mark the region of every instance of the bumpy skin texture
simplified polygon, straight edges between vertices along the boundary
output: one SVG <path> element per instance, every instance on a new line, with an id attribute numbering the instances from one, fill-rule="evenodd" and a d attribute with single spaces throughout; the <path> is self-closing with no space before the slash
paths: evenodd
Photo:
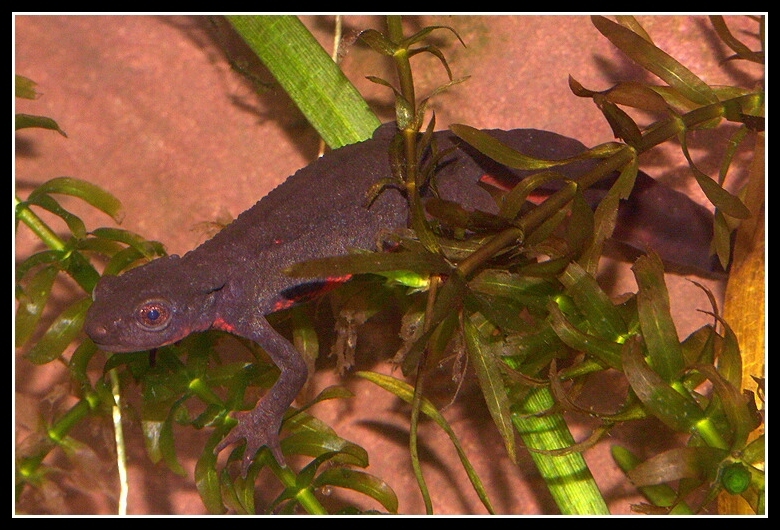
<path id="1" fill-rule="evenodd" d="M 344 254 L 351 248 L 375 249 L 379 231 L 407 226 L 408 209 L 405 200 L 397 190 L 386 190 L 366 209 L 366 192 L 377 180 L 391 176 L 388 151 L 395 129 L 389 124 L 378 129 L 372 139 L 333 151 L 297 172 L 214 237 L 185 255 L 164 257 L 115 277 L 102 277 L 93 294 L 93 303 L 87 314 L 85 331 L 100 348 L 113 352 L 141 351 L 171 344 L 192 333 L 217 328 L 251 340 L 262 346 L 282 372 L 270 391 L 251 412 L 237 414 L 239 423 L 217 447 L 217 451 L 246 439 L 243 467 L 244 474 L 257 450 L 268 445 L 278 462 L 284 463 L 278 437 L 282 416 L 305 382 L 308 372 L 301 356 L 289 342 L 270 326 L 264 316 L 293 303 L 292 294 L 303 282 L 280 272 L 289 265 L 310 259 Z M 662 256 L 699 269 L 709 269 L 710 213 L 684 196 L 660 185 L 641 172 L 637 182 L 637 194 L 621 205 L 616 236 L 641 249 L 650 242 Z M 443 198 L 456 201 L 469 208 L 496 212 L 496 205 L 486 191 L 475 185 L 485 173 L 511 184 L 525 176 L 525 172 L 507 170 L 448 133 L 435 133 L 439 150 L 458 147 L 441 162 L 437 186 Z M 586 149 L 580 142 L 550 132 L 534 130 L 488 131 L 500 140 L 529 155 L 549 159 L 567 158 Z M 575 179 L 595 163 L 579 162 L 556 169 Z M 599 190 L 589 192 L 591 202 L 599 200 Z"/>

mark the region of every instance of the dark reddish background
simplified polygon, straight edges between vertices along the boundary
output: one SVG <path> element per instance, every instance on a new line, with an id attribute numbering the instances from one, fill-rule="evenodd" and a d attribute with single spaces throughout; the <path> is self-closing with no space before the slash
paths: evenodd
<path id="1" fill-rule="evenodd" d="M 15 16 L 15 72 L 37 81 L 41 99 L 17 102 L 17 111 L 53 117 L 69 135 L 67 139 L 49 131 L 29 130 L 16 133 L 15 192 L 23 198 L 40 182 L 59 176 L 74 176 L 102 186 L 123 201 L 127 214 L 123 227 L 164 243 L 170 253 L 184 253 L 207 238 L 204 223 L 234 217 L 317 155 L 318 138 L 264 68 L 251 62 L 223 23 L 196 16 L 35 16 Z M 593 103 L 571 95 L 566 81 L 569 74 L 588 88 L 602 90 L 623 79 L 653 79 L 611 47 L 585 16 L 408 16 L 409 33 L 427 25 L 450 25 L 468 45 L 464 48 L 446 31 L 434 33 L 456 76 L 470 75 L 472 79 L 433 99 L 439 129 L 456 122 L 487 128 L 535 127 L 575 137 L 590 145 L 612 140 L 610 129 Z M 401 513 L 421 513 L 423 507 L 407 457 L 407 409 L 383 392 L 349 375 L 340 379 L 329 369 L 319 371 L 312 384 L 315 391 L 337 381 L 349 385 L 357 398 L 321 406 L 316 413 L 345 437 L 363 445 L 372 456 L 369 471 L 386 479 L 399 495 Z M 484 482 L 499 513 L 528 514 L 558 513 L 524 449 L 519 451 L 519 466 L 510 464 L 476 388 L 468 383 L 447 415 Z M 56 488 L 26 494 L 18 510 L 27 513 L 115 514 L 116 483 L 105 426 L 86 424 L 77 435 L 89 444 L 79 449 L 81 461 L 94 463 L 74 473 L 63 458 Z M 759 66 L 742 62 L 718 63 L 728 55 L 703 16 L 638 16 L 657 44 L 711 84 L 754 85 L 763 73 Z M 181 478 L 145 459 L 139 430 L 128 428 L 130 448 L 130 514 L 194 514 L 205 513 L 190 476 L 204 439 L 201 433 L 184 432 L 177 438 L 187 476 Z M 437 514 L 484 513 L 444 433 L 427 423 L 421 428 L 426 475 Z M 619 429 L 586 456 L 613 513 L 625 515 L 640 498 L 610 460 L 609 446 L 616 441 L 648 455 L 669 443 L 668 433 L 655 422 Z M 17 356 L 15 376 L 16 444 L 44 417 L 67 404 L 67 373 L 62 366 L 35 367 Z M 388 62 L 361 46 L 350 46 L 343 60 L 343 69 L 385 122 L 393 117 L 389 91 L 364 79 L 368 74 L 393 79 Z M 710 309 L 705 293 L 681 276 L 666 275 L 681 337 L 708 321 L 694 309 Z M 696 200 L 706 203 L 687 171 L 679 150 L 672 146 L 643 155 L 643 168 L 670 186 L 689 191 Z M 419 97 L 446 81 L 444 70 L 434 59 L 418 57 L 414 60 Z M 627 264 L 605 260 L 602 280 L 614 295 L 636 289 Z M 718 162 L 711 153 L 726 136 L 701 141 L 694 135 L 694 157 L 713 175 Z M 302 19 L 329 50 L 334 19 L 330 16 L 307 16 Z M 350 16 L 345 19 L 347 39 L 366 27 L 384 28 L 381 16 Z M 39 247 L 23 226 L 15 237 L 17 262 Z M 76 204 L 89 228 L 112 225 L 110 220 Z M 260 84 L 253 84 L 230 67 L 225 49 L 239 68 L 251 71 Z M 57 291 L 60 302 L 72 301 L 78 292 L 65 284 Z M 700 279 L 721 299 L 722 283 Z M 575 436 L 585 437 L 588 425 L 575 424 Z M 755 27 L 733 17 L 727 19 L 738 27 Z M 388 372 L 386 363 L 361 366 Z M 589 397 L 599 407 L 598 393 Z"/>

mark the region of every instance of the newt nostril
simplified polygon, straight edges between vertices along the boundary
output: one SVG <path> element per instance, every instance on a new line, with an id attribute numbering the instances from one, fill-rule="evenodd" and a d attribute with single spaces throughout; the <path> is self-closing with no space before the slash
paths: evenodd
<path id="1" fill-rule="evenodd" d="M 84 328 L 86 334 L 94 341 L 98 341 L 95 339 L 99 339 L 108 335 L 108 328 L 104 324 L 94 323 L 87 323 Z"/>

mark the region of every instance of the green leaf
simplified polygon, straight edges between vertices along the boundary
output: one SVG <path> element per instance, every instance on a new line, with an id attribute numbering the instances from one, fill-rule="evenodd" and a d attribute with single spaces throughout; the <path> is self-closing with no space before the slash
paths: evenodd
<path id="1" fill-rule="evenodd" d="M 643 357 L 641 345 L 641 337 L 637 335 L 629 339 L 624 345 L 622 360 L 623 370 L 633 391 L 649 411 L 664 423 L 678 432 L 689 433 L 693 431 L 699 422 L 705 418 L 704 413 L 694 399 L 677 391 L 670 385 L 657 373 L 647 365 Z"/>
<path id="2" fill-rule="evenodd" d="M 24 76 L 16 74 L 15 77 L 15 97 L 18 97 L 26 99 L 36 99 L 40 96 L 34 88 L 38 85 L 34 81 Z"/>
<path id="3" fill-rule="evenodd" d="M 336 432 L 326 423 L 312 415 L 305 413 L 302 409 L 294 412 L 285 418 L 283 425 L 290 433 L 324 433 L 335 436 Z"/>
<path id="4" fill-rule="evenodd" d="M 612 130 L 614 137 L 622 140 L 632 146 L 638 145 L 642 138 L 642 134 L 640 128 L 629 115 L 612 102 L 600 95 L 596 95 L 594 100 L 609 124 Z"/>
<path id="5" fill-rule="evenodd" d="M 745 126 L 740 126 L 730 137 L 723 156 L 722 161 L 719 171 L 718 184 L 722 186 L 724 183 L 730 167 L 735 155 L 745 139 L 749 136 L 749 129 Z"/>
<path id="6" fill-rule="evenodd" d="M 301 305 L 291 309 L 290 314 L 292 329 L 292 341 L 295 348 L 303 357 L 306 363 L 309 373 L 314 373 L 316 359 L 320 356 L 320 345 L 313 318 L 309 307 L 305 305 Z"/>
<path id="7" fill-rule="evenodd" d="M 56 215 L 65 221 L 70 231 L 76 238 L 81 239 L 86 236 L 86 229 L 85 225 L 81 219 L 66 210 L 53 198 L 47 194 L 39 194 L 28 199 L 27 204 L 34 204 Z"/>
<path id="8" fill-rule="evenodd" d="M 386 87 L 391 89 L 394 93 L 396 97 L 400 97 L 401 95 L 399 91 L 388 81 L 379 77 L 371 75 L 367 75 L 366 79 L 372 82 Z"/>
<path id="9" fill-rule="evenodd" d="M 509 366 L 527 376 L 537 374 L 554 358 L 568 355 L 567 345 L 560 340 L 550 324 L 545 321 L 540 321 L 531 332 L 508 334 L 506 338 L 506 351 L 502 359 Z"/>
<path id="10" fill-rule="evenodd" d="M 429 400 L 422 398 L 421 403 L 421 411 L 437 423 L 450 438 L 458 454 L 471 483 L 483 504 L 490 513 L 495 513 L 480 478 L 471 464 L 456 435 L 446 420 Z M 414 401 L 414 389 L 406 383 L 390 376 L 373 372 L 360 371 L 355 374 L 376 384 L 410 404 Z"/>
<path id="11" fill-rule="evenodd" d="M 598 92 L 585 88 L 582 84 L 570 75 L 569 74 L 568 81 L 569 87 L 573 94 L 579 97 L 587 98 L 591 98 L 598 93 Z"/>
<path id="12" fill-rule="evenodd" d="M 547 297 L 557 293 L 559 288 L 554 282 L 548 279 L 535 277 L 528 277 L 498 269 L 487 269 L 478 273 L 468 284 L 469 288 L 473 291 L 506 298 L 519 301 L 526 305 L 541 309 L 546 308 Z"/>
<path id="13" fill-rule="evenodd" d="M 653 88 L 638 82 L 625 81 L 619 83 L 605 92 L 605 98 L 613 103 L 653 112 L 663 112 L 668 111 L 669 106 L 662 96 L 657 93 Z"/>
<path id="14" fill-rule="evenodd" d="M 739 389 L 743 386 L 742 376 L 743 372 L 743 362 L 740 350 L 737 336 L 725 320 L 717 315 L 713 315 L 722 324 L 724 331 L 724 338 L 721 349 L 718 355 L 718 373 L 733 387 Z"/>
<path id="15" fill-rule="evenodd" d="M 461 124 L 452 124 L 449 129 L 463 140 L 494 160 L 502 164 L 515 169 L 532 170 L 539 170 L 567 164 L 574 161 L 602 156 L 600 152 L 587 151 L 580 155 L 559 160 L 547 160 L 528 156 L 518 152 L 485 132 L 470 126 Z"/>
<path id="16" fill-rule="evenodd" d="M 401 44 L 405 47 L 408 47 L 414 44 L 423 40 L 427 35 L 436 30 L 441 29 L 449 30 L 455 37 L 457 37 L 461 44 L 465 47 L 465 44 L 457 32 L 453 28 L 446 26 L 436 25 L 438 26 L 428 26 L 419 31 L 413 35 L 404 39 Z"/>
<path id="17" fill-rule="evenodd" d="M 121 223 L 124 217 L 124 212 L 120 201 L 112 195 L 95 185 L 79 179 L 68 177 L 57 177 L 46 182 L 37 187 L 28 197 L 28 201 L 33 201 L 37 196 L 47 194 L 64 194 L 78 197 L 112 217 L 117 223 Z"/>
<path id="18" fill-rule="evenodd" d="M 680 376 L 685 364 L 676 328 L 670 312 L 669 294 L 665 284 L 663 265 L 658 255 L 651 250 L 647 254 L 640 257 L 632 267 L 638 285 L 637 304 L 640 325 L 648 353 L 650 366 L 667 382 L 672 382 Z"/>
<path id="19" fill-rule="evenodd" d="M 751 216 L 751 212 L 738 197 L 730 193 L 722 187 L 714 180 L 700 170 L 694 163 L 688 151 L 685 131 L 681 131 L 678 135 L 683 153 L 687 160 L 695 178 L 702 190 L 713 205 L 725 214 L 729 215 L 738 219 L 746 219 Z"/>
<path id="20" fill-rule="evenodd" d="M 465 300 L 465 306 L 469 312 L 479 312 L 496 327 L 500 329 L 503 333 L 532 333 L 536 328 L 523 319 L 517 316 L 522 314 L 526 306 L 521 302 L 508 298 L 492 296 L 479 293 L 469 293 Z"/>
<path id="21" fill-rule="evenodd" d="M 318 403 L 333 399 L 342 399 L 355 397 L 354 395 L 348 388 L 338 385 L 334 385 L 325 388 L 313 399 L 300 409 L 300 411 L 305 410 Z"/>
<path id="22" fill-rule="evenodd" d="M 668 483 L 682 479 L 697 479 L 701 481 L 712 479 L 714 474 L 712 470 L 717 470 L 719 462 L 727 455 L 726 451 L 703 446 L 698 447 L 688 447 L 672 449 L 653 457 L 637 466 L 628 473 L 629 478 L 637 486 L 647 486 Z"/>
<path id="23" fill-rule="evenodd" d="M 88 367 L 90 361 L 98 351 L 97 346 L 90 340 L 85 340 L 76 348 L 68 363 L 68 369 L 71 379 L 80 385 L 81 392 L 85 393 L 97 391 L 101 388 L 101 383 L 99 380 L 93 388 L 88 372 Z M 113 405 L 115 399 L 111 396 L 111 404 Z"/>
<path id="24" fill-rule="evenodd" d="M 720 337 L 715 331 L 714 327 L 710 325 L 705 325 L 700 328 L 690 335 L 682 342 L 683 354 L 686 367 L 689 367 L 697 363 L 709 363 L 714 361 L 715 355 L 715 345 Z M 694 387 L 702 382 L 702 378 L 699 377 L 693 380 L 696 381 Z M 686 374 L 686 385 L 689 377 L 694 374 Z"/>
<path id="25" fill-rule="evenodd" d="M 157 463 L 161 460 L 162 456 L 161 446 L 160 442 L 162 434 L 164 422 L 154 419 L 142 419 L 141 424 L 147 455 L 152 463 Z"/>
<path id="26" fill-rule="evenodd" d="M 115 228 L 98 228 L 91 232 L 96 237 L 102 238 L 123 243 L 134 249 L 148 259 L 152 259 L 165 255 L 165 250 L 161 243 L 154 241 L 149 241 L 135 233 L 127 230 Z"/>
<path id="27" fill-rule="evenodd" d="M 712 365 L 697 365 L 696 368 L 712 382 L 714 390 L 728 419 L 730 430 L 724 437 L 729 439 L 730 445 L 734 450 L 738 451 L 745 446 L 749 435 L 758 425 L 751 414 L 747 399 L 739 390 L 739 387 L 735 387 L 719 374 Z"/>
<path id="28" fill-rule="evenodd" d="M 642 494 L 656 506 L 663 507 L 675 506 L 670 512 L 670 515 L 691 515 L 694 513 L 684 501 L 676 505 L 677 494 L 674 489 L 665 484 L 640 486 L 639 488 Z M 613 458 L 623 472 L 627 474 L 637 467 L 641 463 L 638 458 L 626 449 L 617 445 L 612 445 L 611 452 Z"/>
<path id="29" fill-rule="evenodd" d="M 423 246 L 431 257 L 437 257 L 440 253 L 440 246 L 439 241 L 435 236 L 429 224 L 425 213 L 425 209 L 419 193 L 412 193 L 410 197 L 410 225 L 419 239 Z"/>
<path id="30" fill-rule="evenodd" d="M 142 351 L 140 352 L 123 353 L 120 355 L 112 355 L 106 362 L 103 369 L 105 373 L 114 368 L 121 366 L 126 366 L 130 367 L 131 371 L 135 373 L 143 373 L 149 369 L 149 351 Z M 133 371 L 133 365 L 137 368 Z"/>
<path id="31" fill-rule="evenodd" d="M 614 305 L 607 294 L 603 291 L 594 277 L 588 273 L 578 263 L 571 263 L 560 277 L 560 281 L 566 288 L 565 292 L 573 299 L 578 309 L 583 315 L 588 325 L 598 336 L 617 342 L 622 342 L 625 338 L 627 328 L 618 308 Z"/>
<path id="32" fill-rule="evenodd" d="M 569 254 L 579 256 L 587 245 L 592 240 L 594 225 L 594 214 L 579 188 L 578 189 L 571 204 L 571 213 L 566 228 L 566 240 Z"/>
<path id="33" fill-rule="evenodd" d="M 760 64 L 764 64 L 764 55 L 763 51 L 753 51 L 733 35 L 726 24 L 722 15 L 710 15 L 709 18 L 716 32 L 723 42 L 731 49 L 736 52 L 736 56 L 743 59 L 752 61 Z"/>
<path id="34" fill-rule="evenodd" d="M 257 473 L 254 472 L 254 467 L 251 466 L 246 478 L 240 476 L 234 477 L 223 471 L 220 476 L 221 484 L 222 500 L 228 509 L 232 509 L 239 515 L 256 515 L 254 499 L 254 484 Z"/>
<path id="35" fill-rule="evenodd" d="M 641 37 L 648 42 L 652 44 L 653 42 L 650 36 L 639 23 L 634 16 L 628 15 L 616 15 L 615 17 L 617 22 L 635 33 Z"/>
<path id="36" fill-rule="evenodd" d="M 444 55 L 439 48 L 435 46 L 427 45 L 409 51 L 409 57 L 422 53 L 429 53 L 437 57 L 446 70 L 449 79 L 452 80 L 452 75 L 451 70 L 447 61 Z M 439 92 L 442 87 L 438 87 L 434 92 L 434 94 Z M 425 98 L 421 103 L 421 105 L 429 99 L 430 98 Z"/>
<path id="37" fill-rule="evenodd" d="M 484 398 L 491 416 L 503 439 L 508 454 L 513 463 L 517 462 L 515 439 L 515 432 L 512 425 L 509 400 L 502 376 L 499 360 L 494 352 L 495 348 L 480 332 L 478 326 L 484 326 L 487 322 L 482 315 L 477 313 L 463 320 L 467 350 L 478 379 Z"/>
<path id="38" fill-rule="evenodd" d="M 301 490 L 310 489 L 316 473 L 318 469 L 322 464 L 332 460 L 334 456 L 338 454 L 337 452 L 327 452 L 319 455 L 305 466 L 297 475 L 295 479 L 295 488 L 300 491 Z"/>
<path id="39" fill-rule="evenodd" d="M 591 19 L 595 27 L 619 49 L 638 64 L 659 77 L 687 98 L 702 105 L 706 105 L 717 102 L 717 98 L 710 87 L 689 70 L 672 57 L 633 31 L 602 16 L 592 16 Z"/>
<path id="40" fill-rule="evenodd" d="M 384 506 L 387 511 L 393 513 L 397 513 L 398 507 L 398 500 L 396 494 L 386 482 L 368 473 L 339 466 L 326 469 L 316 477 L 313 483 L 314 487 L 320 488 L 324 486 L 334 486 L 353 490 L 364 494 L 374 499 Z"/>
<path id="41" fill-rule="evenodd" d="M 329 453 L 335 453 L 328 458 L 333 458 L 337 462 L 363 467 L 368 466 L 368 455 L 363 448 L 340 437 L 329 425 L 313 416 L 301 411 L 296 411 L 284 420 L 283 427 L 291 434 L 282 441 L 282 448 L 286 454 L 304 454 L 317 458 Z M 342 392 L 335 387 L 323 394 L 320 399 L 328 399 L 332 397 L 341 397 Z"/>
<path id="42" fill-rule="evenodd" d="M 189 395 L 183 395 L 171 408 L 168 415 L 162 425 L 159 440 L 159 450 L 163 460 L 171 471 L 181 476 L 187 476 L 186 472 L 178 460 L 175 447 L 174 422 L 179 409 L 185 400 L 189 398 Z"/>
<path id="43" fill-rule="evenodd" d="M 499 215 L 509 220 L 515 220 L 520 213 L 522 207 L 534 190 L 550 182 L 557 180 L 565 180 L 564 174 L 552 171 L 545 171 L 528 176 L 523 179 L 502 198 Z"/>
<path id="44" fill-rule="evenodd" d="M 579 260 L 584 269 L 592 275 L 597 273 L 599 262 L 602 254 L 605 241 L 611 237 L 616 225 L 620 200 L 628 198 L 633 188 L 638 172 L 638 160 L 636 156 L 622 169 L 618 178 L 596 208 L 594 219 L 593 239 L 590 246 L 585 250 Z"/>
<path id="45" fill-rule="evenodd" d="M 82 253 L 78 252 L 73 252 L 68 254 L 64 264 L 66 273 L 72 277 L 85 292 L 91 295 L 96 284 L 100 276 L 94 267 Z"/>
<path id="46" fill-rule="evenodd" d="M 713 228 L 713 240 L 712 245 L 720 263 L 724 270 L 728 270 L 728 265 L 731 258 L 731 234 L 732 230 L 728 221 L 722 211 L 716 210 L 714 215 Z"/>
<path id="47" fill-rule="evenodd" d="M 742 460 L 752 465 L 757 465 L 765 462 L 765 455 L 767 447 L 766 444 L 766 438 L 764 434 L 761 434 L 744 448 L 742 452 Z"/>
<path id="48" fill-rule="evenodd" d="M 92 304 L 91 298 L 84 298 L 72 304 L 59 314 L 40 340 L 23 357 L 35 364 L 45 364 L 59 357 L 73 340 L 78 336 L 82 329 L 87 308 Z"/>
<path id="49" fill-rule="evenodd" d="M 621 344 L 583 332 L 570 322 L 561 310 L 556 302 L 552 300 L 548 303 L 549 313 L 548 321 L 559 338 L 568 346 L 576 350 L 590 354 L 600 361 L 616 369 L 621 369 L 621 360 L 620 353 L 622 349 Z"/>
<path id="50" fill-rule="evenodd" d="M 127 247 L 115 253 L 114 254 L 104 269 L 103 275 L 117 275 L 139 260 L 144 260 L 149 259 L 135 248 L 131 247 Z"/>
<path id="51" fill-rule="evenodd" d="M 333 149 L 368 139 L 380 123 L 363 98 L 327 53 L 296 16 L 264 16 L 229 15 L 227 19 L 238 33 L 263 62 L 325 141 Z"/>
<path id="52" fill-rule="evenodd" d="M 452 267 L 442 258 L 432 253 L 387 253 L 373 252 L 316 259 L 292 265 L 284 270 L 285 274 L 295 277 L 330 277 L 355 274 L 378 273 L 389 271 L 403 270 L 419 273 L 451 273 Z"/>
<path id="53" fill-rule="evenodd" d="M 478 231 L 492 230 L 496 231 L 504 229 L 510 226 L 504 218 L 478 210 L 470 210 L 463 207 L 460 203 L 434 197 L 427 200 L 425 204 L 425 210 L 432 216 L 442 221 L 447 225 L 453 228 L 462 228 L 467 230 Z"/>
<path id="54" fill-rule="evenodd" d="M 213 452 L 213 448 L 216 444 L 215 441 L 214 445 L 208 444 L 206 449 L 198 460 L 195 467 L 194 476 L 195 484 L 201 499 L 208 511 L 213 514 L 221 514 L 227 512 L 222 500 L 219 476 L 216 467 L 216 456 Z M 215 439 L 214 434 L 220 431 L 216 431 L 212 435 L 211 440 Z"/>
<path id="55" fill-rule="evenodd" d="M 382 33 L 373 29 L 366 29 L 368 30 L 361 31 L 358 37 L 371 47 L 373 50 L 382 55 L 390 57 L 395 53 L 398 48 L 398 46 L 389 39 Z"/>
<path id="56" fill-rule="evenodd" d="M 19 287 L 18 283 L 34 268 L 40 265 L 50 265 L 55 264 L 59 266 L 63 252 L 56 250 L 43 250 L 32 255 L 16 266 L 15 274 L 16 272 L 17 290 Z"/>
<path id="57" fill-rule="evenodd" d="M 36 273 L 28 283 L 19 298 L 15 321 L 15 342 L 17 347 L 23 346 L 35 329 L 49 298 L 54 280 L 59 272 L 57 268 L 52 266 L 46 266 Z"/>
<path id="58" fill-rule="evenodd" d="M 67 134 L 59 126 L 56 121 L 48 117 L 42 116 L 17 113 L 15 117 L 15 130 L 19 130 L 27 128 L 41 128 L 49 130 L 53 130 L 67 138 Z"/>
<path id="59" fill-rule="evenodd" d="M 283 439 L 281 443 L 284 454 L 296 454 L 317 457 L 327 453 L 339 453 L 338 458 L 339 462 L 365 467 L 368 462 L 368 456 L 365 449 L 330 432 L 320 431 L 309 431 L 307 432 L 295 432 Z"/>
<path id="60" fill-rule="evenodd" d="M 565 252 L 562 246 L 556 248 L 551 245 L 551 240 L 557 229 L 569 216 L 570 206 L 568 205 L 553 213 L 533 230 L 526 233 L 525 242 L 524 242 L 526 249 L 532 249 L 543 254 L 548 254 L 553 258 L 563 257 Z M 572 186 L 572 190 L 576 189 L 576 184 L 569 182 Z M 567 261 L 570 260 L 569 256 L 565 256 Z M 541 247 L 537 249 L 537 245 Z"/>

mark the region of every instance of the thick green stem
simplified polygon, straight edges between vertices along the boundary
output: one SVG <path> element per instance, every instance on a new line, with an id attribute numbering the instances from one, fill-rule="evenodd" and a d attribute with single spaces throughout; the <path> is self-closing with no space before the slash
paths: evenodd
<path id="1" fill-rule="evenodd" d="M 409 59 L 408 49 L 400 46 L 393 55 L 396 66 L 399 79 L 400 92 L 410 105 L 412 110 L 416 110 L 416 100 L 411 65 Z M 388 32 L 391 40 L 396 44 L 400 44 L 403 40 L 403 30 L 400 16 L 388 16 L 387 19 Z"/>
<path id="2" fill-rule="evenodd" d="M 26 456 L 20 458 L 18 466 L 18 472 L 23 476 L 28 477 L 33 475 L 40 465 L 42 461 L 57 444 L 61 443 L 69 431 L 91 412 L 92 408 L 87 399 L 82 399 L 75 405 L 54 425 L 48 429 L 47 433 L 48 439 L 41 442 L 38 446 L 37 450 Z"/>
<path id="3" fill-rule="evenodd" d="M 294 497 L 308 513 L 314 515 L 328 515 L 327 511 L 322 505 L 309 487 L 299 488 Z M 286 488 L 291 489 L 298 488 L 297 483 L 296 476 L 289 467 L 281 467 L 272 458 L 269 467 Z"/>
<path id="4" fill-rule="evenodd" d="M 560 456 L 531 451 L 531 455 L 550 492 L 563 515 L 609 515 L 608 508 L 581 453 L 575 452 Z M 559 414 L 535 416 L 535 414 L 548 410 L 555 404 L 549 388 L 535 388 L 530 391 L 523 403 L 521 413 L 513 415 L 513 422 L 528 449 L 553 450 L 568 447 L 575 443 L 568 429 L 565 419 Z"/>
<path id="5" fill-rule="evenodd" d="M 16 211 L 16 218 L 24 223 L 40 239 L 50 248 L 54 250 L 60 251 L 65 248 L 65 244 L 54 231 L 49 228 L 47 224 L 40 219 L 32 210 L 17 197 L 15 197 Z"/>
<path id="6" fill-rule="evenodd" d="M 411 67 L 407 48 L 399 48 L 395 53 L 393 57 L 395 62 L 399 79 L 400 91 L 403 96 L 411 106 L 413 110 L 416 106 L 415 92 Z M 400 44 L 403 40 L 403 30 L 400 16 L 387 16 L 387 21 L 388 33 L 391 41 L 396 44 Z"/>
<path id="7" fill-rule="evenodd" d="M 418 367 L 411 413 L 409 446 L 412 466 L 425 506 L 427 515 L 433 513 L 432 501 L 421 469 L 418 447 L 418 429 L 420 409 L 424 390 L 426 349 L 423 353 Z M 405 183 L 411 204 L 419 204 L 419 191 L 417 187 L 417 139 L 418 127 L 412 126 L 417 121 L 407 119 L 403 124 L 399 121 L 404 142 L 405 172 Z M 416 114 L 416 103 L 412 72 L 407 49 L 399 47 L 393 56 L 399 81 L 401 96 L 407 101 L 402 105 L 408 114 L 407 118 L 414 118 Z M 400 16 L 387 16 L 388 35 L 393 43 L 400 44 L 403 39 L 403 30 Z M 430 328 L 433 304 L 436 298 L 438 279 L 433 277 L 429 292 L 425 323 L 425 332 Z M 412 208 L 412 216 L 420 213 L 418 209 Z M 418 222 L 424 220 L 419 217 Z"/>

